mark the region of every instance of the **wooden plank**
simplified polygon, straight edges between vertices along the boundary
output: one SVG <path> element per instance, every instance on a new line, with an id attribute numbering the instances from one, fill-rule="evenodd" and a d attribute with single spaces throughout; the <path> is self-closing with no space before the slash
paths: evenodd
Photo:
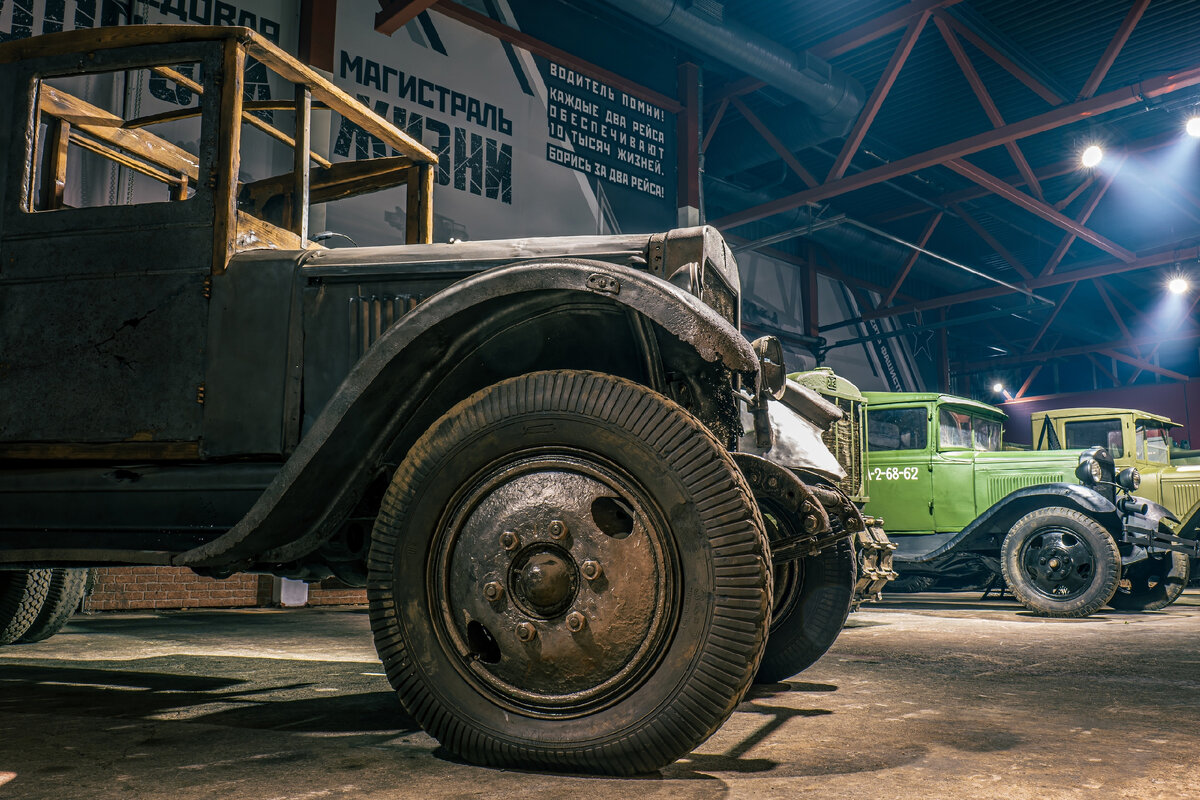
<path id="1" fill-rule="evenodd" d="M 173 69 L 165 66 L 155 66 L 150 68 L 153 72 L 169 79 L 177 84 L 194 92 L 199 95 L 203 95 L 203 89 L 202 85 L 192 79 Z"/>
<path id="2" fill-rule="evenodd" d="M 432 196 L 433 192 L 434 172 L 432 165 L 418 164 L 408 169 L 406 216 L 406 244 L 432 244 L 433 229 Z"/>
<path id="3" fill-rule="evenodd" d="M 242 211 L 237 211 L 235 234 L 231 253 L 262 249 L 301 250 L 307 247 L 321 249 L 321 245 L 304 242 L 295 233 Z"/>
<path id="4" fill-rule="evenodd" d="M 42 81 L 39 93 L 39 107 L 42 112 L 71 123 L 75 128 L 103 141 L 125 150 L 154 165 L 167 170 L 184 174 L 194 181 L 198 178 L 198 157 L 183 149 L 149 132 L 121 128 L 125 120 L 119 117 L 56 88 Z"/>
<path id="5" fill-rule="evenodd" d="M 224 43 L 221 72 L 216 83 L 220 92 L 220 111 L 219 118 L 222 122 L 216 155 L 211 169 L 214 180 L 214 229 L 213 274 L 223 273 L 231 256 L 237 251 L 238 225 L 236 203 L 238 178 L 240 165 L 241 125 L 235 122 L 241 118 L 244 86 L 244 69 L 246 53 L 237 40 L 231 39 Z"/>
<path id="6" fill-rule="evenodd" d="M 67 154 L 71 125 L 66 120 L 51 118 L 48 123 L 47 138 L 44 147 L 44 164 L 41 176 L 40 204 L 41 210 L 50 210 L 62 208 L 66 181 Z"/>
<path id="7" fill-rule="evenodd" d="M 168 185 L 175 186 L 182 180 L 186 181 L 186 176 L 178 178 L 128 156 L 101 143 L 73 131 L 70 135 L 70 141 L 80 147 Z"/>
<path id="8" fill-rule="evenodd" d="M 308 239 L 310 172 L 310 138 L 311 94 L 306 86 L 296 85 L 295 90 L 295 139 L 293 151 L 293 166 L 289 229 L 303 241 Z"/>

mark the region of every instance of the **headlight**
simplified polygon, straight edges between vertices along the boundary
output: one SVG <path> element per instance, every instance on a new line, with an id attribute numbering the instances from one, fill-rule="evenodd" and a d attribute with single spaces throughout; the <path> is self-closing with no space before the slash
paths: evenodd
<path id="1" fill-rule="evenodd" d="M 1099 462 L 1089 456 L 1081 459 L 1075 473 L 1077 478 L 1084 484 L 1089 486 L 1099 482 L 1102 478 L 1102 470 Z"/>
<path id="2" fill-rule="evenodd" d="M 1123 489 L 1130 492 L 1136 491 L 1140 486 L 1140 482 L 1141 478 L 1140 473 L 1135 467 L 1128 467 L 1120 472 L 1115 482 Z"/>

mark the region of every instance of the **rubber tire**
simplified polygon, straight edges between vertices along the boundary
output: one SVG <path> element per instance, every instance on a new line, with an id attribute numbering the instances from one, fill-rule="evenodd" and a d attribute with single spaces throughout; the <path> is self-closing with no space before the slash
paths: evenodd
<path id="1" fill-rule="evenodd" d="M 1146 611 L 1159 610 L 1168 606 L 1180 597 L 1188 584 L 1190 576 L 1190 559 L 1185 553 L 1172 552 L 1150 557 L 1157 563 L 1152 567 L 1148 561 L 1140 561 L 1125 567 L 1123 576 L 1128 576 L 1132 582 L 1143 584 L 1127 592 L 1120 587 L 1110 600 L 1109 605 L 1116 609 L 1124 611 Z M 1169 559 L 1169 565 L 1165 575 L 1161 575 L 1158 583 L 1152 587 L 1145 585 L 1146 574 Z"/>
<path id="2" fill-rule="evenodd" d="M 895 593 L 918 593 L 928 591 L 935 585 L 937 579 L 932 576 L 917 574 L 900 574 L 899 577 L 886 584 L 884 591 Z"/>
<path id="3" fill-rule="evenodd" d="M 817 554 L 799 560 L 800 580 L 793 582 L 783 597 L 777 596 L 769 636 L 761 664 L 755 678 L 755 683 L 774 683 L 790 678 L 813 664 L 827 652 L 842 630 L 850 612 L 857 578 L 856 558 L 851 542 L 847 538 Z M 776 578 L 775 591 L 780 592 L 784 577 Z M 785 565 L 775 565 L 777 575 Z"/>
<path id="4" fill-rule="evenodd" d="M 720 442 L 691 414 L 661 394 L 621 378 L 589 372 L 559 371 L 528 374 L 487 387 L 461 402 L 434 423 L 409 452 L 394 475 L 372 533 L 368 593 L 374 641 L 388 677 L 406 711 L 450 752 L 479 765 L 634 775 L 651 772 L 688 753 L 714 733 L 741 700 L 759 666 L 768 631 L 772 590 L 769 551 L 761 517 L 743 476 Z M 492 464 L 526 448 L 566 446 L 618 464 L 659 508 L 671 510 L 668 531 L 680 570 L 676 620 L 654 670 L 625 694 L 603 707 L 557 716 L 537 716 L 506 707 L 464 678 L 454 664 L 459 658 L 440 643 L 425 577 L 438 522 L 457 491 Z"/>
<path id="5" fill-rule="evenodd" d="M 50 589 L 52 570 L 46 569 L 10 570 L 0 571 L 0 645 L 11 644 L 20 639 L 36 621 L 45 603 Z"/>
<path id="6" fill-rule="evenodd" d="M 47 596 L 37 617 L 27 630 L 17 639 L 17 643 L 31 643 L 43 641 L 61 630 L 79 607 L 86 593 L 90 570 L 85 568 L 57 568 L 50 570 L 51 576 Z"/>
<path id="7" fill-rule="evenodd" d="M 1121 572 L 1121 558 L 1115 540 L 1100 523 L 1080 511 L 1063 507 L 1047 507 L 1032 512 L 1019 519 L 1007 535 L 1002 546 L 1002 569 L 1004 578 L 1014 597 L 1031 611 L 1040 616 L 1059 618 L 1081 618 L 1091 615 L 1107 604 L 1116 592 Z M 1066 601 L 1057 601 L 1030 584 L 1019 563 L 1021 547 L 1026 540 L 1050 526 L 1066 528 L 1085 541 L 1098 561 L 1098 567 L 1089 586 L 1081 595 Z"/>

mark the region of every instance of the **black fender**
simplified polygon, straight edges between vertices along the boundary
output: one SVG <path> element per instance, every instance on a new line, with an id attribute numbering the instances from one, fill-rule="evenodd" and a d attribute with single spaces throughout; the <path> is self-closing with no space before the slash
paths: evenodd
<path id="1" fill-rule="evenodd" d="M 896 552 L 893 559 L 902 563 L 928 563 L 957 551 L 987 552 L 998 549 L 1003 540 L 1003 536 L 1019 518 L 1036 509 L 1051 506 L 1074 508 L 1095 518 L 1119 540 L 1121 532 L 1120 513 L 1115 505 L 1103 495 L 1095 490 L 1078 484 L 1052 483 L 1021 488 L 1004 497 L 956 534 L 948 538 L 938 535 L 931 537 L 931 548 L 924 550 L 906 547 L 904 552 Z M 906 537 L 910 543 L 918 537 Z"/>
<path id="2" fill-rule="evenodd" d="M 641 374 L 627 376 L 654 384 L 653 372 L 670 372 L 673 360 L 694 359 L 710 388 L 703 396 L 720 394 L 721 409 L 699 409 L 696 414 L 712 427 L 714 414 L 733 415 L 729 427 L 736 425 L 737 409 L 729 379 L 730 374 L 746 374 L 754 387 L 759 363 L 752 348 L 732 324 L 694 296 L 643 271 L 613 263 L 558 258 L 500 266 L 475 274 L 430 297 L 392 326 L 357 363 L 265 491 L 237 524 L 217 539 L 177 555 L 172 563 L 222 573 L 286 563 L 309 553 L 337 530 L 372 480 L 389 472 L 432 421 L 470 394 L 497 380 L 496 373 L 479 368 L 477 354 L 520 324 L 540 315 L 564 317 L 574 308 L 612 308 L 643 329 Z M 597 364 L 530 362 L 517 373 L 554 368 L 597 369 Z M 557 341 L 560 362 L 573 347 Z"/>

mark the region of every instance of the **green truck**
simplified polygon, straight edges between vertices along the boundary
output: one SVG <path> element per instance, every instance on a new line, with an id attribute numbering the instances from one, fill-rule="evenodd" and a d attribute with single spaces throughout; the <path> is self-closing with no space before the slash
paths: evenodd
<path id="1" fill-rule="evenodd" d="M 993 406 L 948 394 L 867 392 L 868 444 L 867 474 L 870 497 L 864 512 L 884 519 L 890 539 L 896 543 L 895 567 L 903 578 L 973 582 L 1001 575 L 1016 598 L 1036 614 L 1060 617 L 1085 617 L 1107 604 L 1123 609 L 1146 610 L 1164 607 L 1177 597 L 1186 583 L 1175 574 L 1181 561 L 1186 572 L 1186 554 L 1195 554 L 1197 544 L 1173 535 L 1168 523 L 1179 521 L 1166 507 L 1131 494 L 1138 482 L 1137 470 L 1118 470 L 1113 458 L 1104 447 L 1038 452 L 1003 449 L 1004 413 Z"/>

